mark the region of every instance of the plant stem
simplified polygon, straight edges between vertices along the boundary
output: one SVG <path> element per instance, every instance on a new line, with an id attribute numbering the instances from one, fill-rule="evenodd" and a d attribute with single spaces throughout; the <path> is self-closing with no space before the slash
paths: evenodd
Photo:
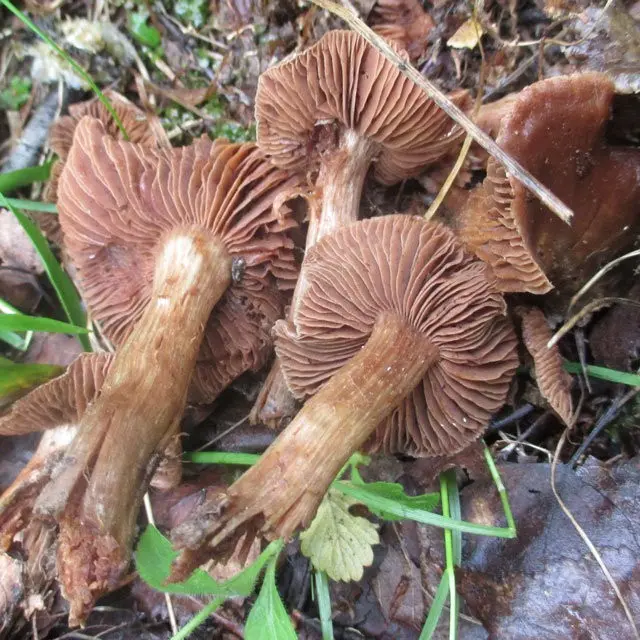
<path id="1" fill-rule="evenodd" d="M 203 532 L 202 539 L 210 540 L 207 546 L 209 550 L 241 532 L 246 527 L 260 525 L 267 539 L 288 538 L 300 527 L 309 523 L 328 488 L 348 458 L 363 444 L 376 428 L 415 387 L 439 356 L 437 348 L 427 339 L 394 314 L 386 314 L 379 317 L 365 346 L 324 385 L 303 407 L 292 422 L 263 455 L 258 463 L 229 488 L 221 516 L 215 519 L 211 530 Z M 188 570 L 195 557 L 189 550 L 178 560 L 170 580 L 176 582 L 176 575 Z"/>
<path id="2" fill-rule="evenodd" d="M 449 589 L 450 610 L 449 629 L 449 636 L 450 640 L 456 640 L 457 636 L 457 630 L 458 608 L 455 577 L 452 530 L 446 527 L 444 531 L 445 555 L 445 575 L 446 573 Z M 449 489 L 447 480 L 444 474 L 440 474 L 440 486 L 443 517 L 450 518 Z"/>
<path id="3" fill-rule="evenodd" d="M 45 490 L 38 501 L 38 511 L 57 516 L 62 512 L 58 567 L 66 596 L 71 602 L 71 624 L 81 621 L 91 607 L 91 600 L 114 586 L 128 563 L 135 522 L 154 465 L 172 437 L 176 434 L 206 323 L 214 306 L 227 289 L 231 278 L 231 259 L 222 243 L 205 232 L 193 228 L 168 236 L 158 252 L 152 294 L 140 320 L 118 351 L 99 395 L 81 419 L 78 434 L 63 461 L 60 474 Z M 87 573 L 87 566 L 95 568 Z"/>

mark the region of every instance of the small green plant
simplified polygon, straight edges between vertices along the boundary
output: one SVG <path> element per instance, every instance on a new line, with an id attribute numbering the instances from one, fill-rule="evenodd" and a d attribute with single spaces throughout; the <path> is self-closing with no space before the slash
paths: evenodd
<path id="1" fill-rule="evenodd" d="M 8 87 L 0 91 L 0 109 L 15 111 L 21 108 L 28 100 L 30 93 L 32 84 L 30 79 L 16 76 L 11 78 Z"/>
<path id="2" fill-rule="evenodd" d="M 160 47 L 162 40 L 160 32 L 148 23 L 149 17 L 149 12 L 143 8 L 129 14 L 128 23 L 128 28 L 130 32 L 138 42 L 154 51 Z"/>
<path id="3" fill-rule="evenodd" d="M 445 530 L 446 568 L 420 639 L 425 640 L 431 638 L 448 597 L 452 602 L 451 633 L 456 633 L 458 607 L 455 586 L 455 566 L 461 562 L 461 532 L 510 538 L 515 537 L 516 531 L 506 492 L 489 451 L 485 447 L 485 458 L 499 493 L 507 522 L 507 527 L 494 527 L 461 521 L 458 491 L 453 472 L 442 476 L 440 495 L 408 496 L 400 484 L 381 482 L 365 483 L 356 467 L 368 463 L 369 459 L 359 454 L 353 455 L 331 486 L 331 491 L 348 496 L 365 505 L 371 511 L 390 519 L 405 518 L 441 527 Z M 255 606 L 260 602 L 258 612 L 250 614 L 245 630 L 246 640 L 262 640 L 268 638 L 289 638 L 288 617 L 279 599 L 275 585 L 275 558 L 283 547 L 283 541 L 272 542 L 254 563 L 230 581 L 220 584 L 202 570 L 196 570 L 187 581 L 177 584 L 166 584 L 172 562 L 177 556 L 170 543 L 156 528 L 150 525 L 142 536 L 136 552 L 136 562 L 141 578 L 155 589 L 170 593 L 215 595 L 219 598 L 206 607 L 181 631 L 171 640 L 183 640 L 229 595 L 250 595 L 265 565 L 269 563 L 263 586 Z M 258 461 L 259 455 L 222 452 L 185 453 L 184 460 L 201 463 L 251 466 Z M 322 620 L 323 640 L 333 639 L 327 577 L 322 568 L 315 567 L 315 586 Z M 443 497 L 443 515 L 430 512 Z M 283 635 L 264 635 L 264 628 L 269 629 Z M 350 480 L 339 479 L 350 472 Z"/>

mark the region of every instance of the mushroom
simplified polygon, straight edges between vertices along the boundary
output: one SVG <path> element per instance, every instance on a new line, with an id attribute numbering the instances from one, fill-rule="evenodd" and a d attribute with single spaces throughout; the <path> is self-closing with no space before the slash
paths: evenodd
<path id="1" fill-rule="evenodd" d="M 517 307 L 515 311 L 521 320 L 523 341 L 533 360 L 537 384 L 541 394 L 548 402 L 551 407 L 566 425 L 570 426 L 573 414 L 573 403 L 571 393 L 572 378 L 563 367 L 564 361 L 557 348 L 548 348 L 547 345 L 552 336 L 552 332 L 542 311 L 534 307 Z"/>
<path id="2" fill-rule="evenodd" d="M 608 147 L 605 134 L 614 95 L 614 85 L 604 74 L 586 73 L 578 75 L 553 78 L 536 83 L 523 90 L 512 102 L 501 122 L 497 143 L 577 213 L 570 226 L 565 224 L 528 193 L 518 181 L 507 175 L 501 164 L 490 158 L 485 181 L 472 194 L 459 222 L 461 238 L 470 249 L 492 267 L 502 291 L 544 294 L 555 288 L 554 297 L 561 303 L 617 252 L 634 243 L 640 224 L 640 150 Z"/>
<path id="3" fill-rule="evenodd" d="M 306 254 L 308 285 L 290 320 L 276 323 L 276 348 L 288 385 L 298 397 L 315 393 L 255 465 L 230 487 L 227 493 L 204 505 L 197 521 L 173 531 L 173 540 L 182 551 L 170 579 L 181 579 L 219 547 L 228 545 L 247 531 L 260 530 L 267 538 L 288 537 L 311 520 L 325 492 L 349 456 L 369 441 L 370 449 L 421 456 L 452 455 L 480 436 L 491 415 L 503 405 L 517 363 L 515 334 L 505 316 L 505 301 L 495 288 L 486 265 L 466 253 L 453 233 L 443 226 L 412 216 L 394 215 L 354 223 L 321 240 Z"/>
<path id="4" fill-rule="evenodd" d="M 395 66 L 358 34 L 350 31 L 331 31 L 305 52 L 266 71 L 259 79 L 256 101 L 257 140 L 260 147 L 277 166 L 291 170 L 319 171 L 316 185 L 321 192 L 321 207 L 311 207 L 306 243 L 307 250 L 326 234 L 357 220 L 364 181 L 371 165 L 374 177 L 381 183 L 390 185 L 416 175 L 428 165 L 440 159 L 460 141 L 462 132 L 444 112 Z M 293 296 L 292 309 L 296 307 L 307 282 L 304 264 Z M 459 105 L 468 103 L 468 93 L 460 90 L 450 98 Z M 283 390 L 276 372 L 268 380 L 275 390 Z M 267 406 L 275 405 L 269 393 L 263 393 L 260 400 Z M 261 408 L 255 407 L 253 414 L 261 415 Z"/>
<path id="5" fill-rule="evenodd" d="M 122 139 L 122 133 L 111 114 L 99 100 L 94 99 L 74 104 L 69 107 L 69 115 L 60 117 L 53 123 L 49 135 L 49 145 L 58 157 L 52 168 L 51 175 L 44 192 L 45 201 L 56 203 L 59 180 L 73 142 L 73 135 L 78 124 L 84 116 L 90 116 L 98 119 L 103 123 L 108 134 L 117 139 Z M 122 95 L 112 90 L 106 90 L 105 94 L 125 128 L 131 142 L 152 147 L 170 147 L 170 143 L 157 116 L 145 113 Z M 62 246 L 62 234 L 57 217 L 49 214 L 36 214 L 39 225 L 51 240 Z"/>
<path id="6" fill-rule="evenodd" d="M 33 505 L 44 485 L 48 482 L 55 467 L 77 432 L 77 423 L 98 393 L 112 359 L 111 354 L 82 354 L 68 367 L 65 373 L 38 387 L 26 396 L 13 403 L 9 411 L 0 418 L 0 436 L 15 436 L 44 430 L 44 435 L 32 457 L 13 482 L 0 497 L 0 548 L 7 551 L 16 533 L 23 529 L 31 517 Z"/>
<path id="7" fill-rule="evenodd" d="M 288 232 L 294 223 L 283 201 L 300 179 L 269 164 L 254 144 L 234 144 L 202 138 L 186 148 L 160 149 L 114 140 L 99 120 L 86 117 L 79 122 L 59 186 L 59 208 L 66 249 L 77 271 L 80 287 L 89 309 L 118 349 L 97 399 L 90 405 L 79 423 L 78 432 L 52 479 L 40 495 L 35 510 L 40 516 L 55 518 L 60 524 L 58 570 L 65 595 L 71 604 L 70 624 L 81 623 L 97 597 L 113 588 L 128 564 L 135 521 L 151 470 L 159 454 L 176 435 L 190 386 L 194 401 L 212 401 L 227 384 L 244 371 L 262 366 L 271 346 L 270 327 L 282 311 L 279 287 L 291 287 L 297 273 Z"/>
<path id="8" fill-rule="evenodd" d="M 374 6 L 368 20 L 375 32 L 407 52 L 411 61 L 418 61 L 426 52 L 428 44 L 428 37 L 435 25 L 434 21 L 417 0 L 378 0 Z"/>

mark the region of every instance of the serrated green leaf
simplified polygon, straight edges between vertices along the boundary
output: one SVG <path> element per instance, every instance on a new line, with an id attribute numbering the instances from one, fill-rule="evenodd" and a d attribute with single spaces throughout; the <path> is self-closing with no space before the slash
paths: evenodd
<path id="1" fill-rule="evenodd" d="M 77 326 L 64 322 L 44 317 L 30 316 L 23 314 L 18 313 L 14 314 L 4 314 L 0 315 L 0 330 L 11 331 L 36 331 L 54 333 L 60 333 L 76 335 L 89 333 L 86 328 Z"/>
<path id="2" fill-rule="evenodd" d="M 259 595 L 249 614 L 245 625 L 244 636 L 246 640 L 296 640 L 297 636 L 278 592 L 275 580 L 275 568 L 277 556 L 273 556 L 269 561 Z"/>
<path id="3" fill-rule="evenodd" d="M 372 545 L 380 543 L 376 525 L 365 518 L 350 514 L 349 509 L 359 502 L 330 488 L 325 496 L 314 519 L 307 530 L 300 534 L 301 552 L 310 559 L 316 569 L 325 572 L 331 579 L 345 581 L 361 579 L 364 567 L 371 565 L 373 558 Z"/>
<path id="4" fill-rule="evenodd" d="M 426 511 L 434 511 L 440 502 L 439 494 L 435 493 L 424 494 L 417 496 L 409 496 L 405 491 L 402 485 L 398 483 L 380 482 L 376 482 L 368 483 L 364 482 L 357 469 L 353 468 L 351 474 L 351 479 L 353 484 L 366 487 L 369 492 L 374 495 L 392 500 L 399 505 Z M 398 521 L 404 518 L 384 510 L 378 509 L 365 502 L 364 503 L 371 512 L 384 520 L 393 521 Z"/>
<path id="5" fill-rule="evenodd" d="M 174 551 L 170 542 L 155 526 L 149 525 L 141 537 L 135 553 L 136 564 L 140 577 L 153 588 L 163 592 L 193 595 L 204 595 L 247 596 L 253 593 L 255 585 L 264 566 L 268 560 L 279 553 L 283 543 L 279 541 L 271 542 L 256 560 L 256 561 L 236 576 L 222 583 L 216 581 L 205 571 L 197 569 L 185 582 L 164 584 L 170 573 L 171 563 L 178 556 L 178 552 Z"/>
<path id="6" fill-rule="evenodd" d="M 46 364 L 16 364 L 4 358 L 0 360 L 0 397 L 3 401 L 3 405 L 12 399 L 23 394 L 26 391 L 47 381 L 63 372 L 64 368 L 59 366 Z"/>

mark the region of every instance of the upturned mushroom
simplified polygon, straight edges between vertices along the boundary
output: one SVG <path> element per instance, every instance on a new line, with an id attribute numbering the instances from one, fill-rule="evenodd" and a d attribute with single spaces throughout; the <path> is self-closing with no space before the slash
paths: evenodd
<path id="1" fill-rule="evenodd" d="M 416 175 L 428 165 L 440 159 L 460 141 L 462 132 L 447 115 L 395 66 L 358 34 L 350 31 L 332 31 L 306 51 L 270 69 L 260 77 L 256 101 L 257 143 L 277 166 L 294 171 L 318 172 L 316 186 L 320 194 L 320 206 L 310 208 L 306 244 L 307 250 L 325 235 L 357 220 L 363 186 L 370 167 L 376 180 L 387 186 Z M 306 285 L 306 271 L 303 265 L 291 304 L 294 310 Z M 460 106 L 468 102 L 468 93 L 459 90 L 450 98 Z M 284 388 L 275 371 L 269 378 L 269 384 L 281 392 Z M 260 398 L 265 405 L 276 405 L 266 392 Z M 260 415 L 261 407 L 256 406 L 253 413 Z"/>
<path id="2" fill-rule="evenodd" d="M 486 180 L 472 194 L 460 219 L 460 236 L 467 246 L 492 268 L 502 291 L 544 294 L 551 292 L 560 304 L 616 253 L 632 244 L 640 227 L 640 150 L 608 146 L 606 139 L 606 128 L 611 114 L 614 85 L 604 74 L 586 73 L 549 79 L 530 85 L 511 100 L 504 101 L 497 113 L 501 118 L 497 143 L 577 213 L 569 227 L 528 193 L 518 181 L 506 174 L 501 164 L 490 158 L 488 163 Z"/>
<path id="3" fill-rule="evenodd" d="M 370 440 L 370 448 L 427 457 L 458 452 L 479 436 L 492 414 L 503 404 L 517 363 L 515 335 L 505 315 L 505 303 L 485 265 L 465 252 L 451 230 L 415 217 L 395 215 L 354 223 L 321 240 L 307 254 L 308 285 L 290 320 L 276 323 L 276 347 L 288 385 L 299 397 L 314 394 L 256 464 L 216 500 L 204 505 L 197 520 L 174 531 L 173 540 L 183 552 L 175 564 L 172 579 L 183 578 L 191 569 L 247 531 L 261 531 L 266 538 L 289 537 L 300 527 L 309 523 L 327 489 L 349 456 Z"/>
<path id="4" fill-rule="evenodd" d="M 98 120 L 84 117 L 76 128 L 73 144 L 60 180 L 58 204 L 67 253 L 76 268 L 81 289 L 89 309 L 118 348 L 99 395 L 84 414 L 76 436 L 35 506 L 37 514 L 55 518 L 60 524 L 58 571 L 65 595 L 71 604 L 70 623 L 81 622 L 98 596 L 114 587 L 128 563 L 135 520 L 154 462 L 177 432 L 189 388 L 194 401 L 210 401 L 233 379 L 246 370 L 263 365 L 271 344 L 270 327 L 283 310 L 279 287 L 291 287 L 297 273 L 288 232 L 295 223 L 283 203 L 298 178 L 269 164 L 254 144 L 234 144 L 202 138 L 184 149 L 157 149 L 112 139 Z"/>

